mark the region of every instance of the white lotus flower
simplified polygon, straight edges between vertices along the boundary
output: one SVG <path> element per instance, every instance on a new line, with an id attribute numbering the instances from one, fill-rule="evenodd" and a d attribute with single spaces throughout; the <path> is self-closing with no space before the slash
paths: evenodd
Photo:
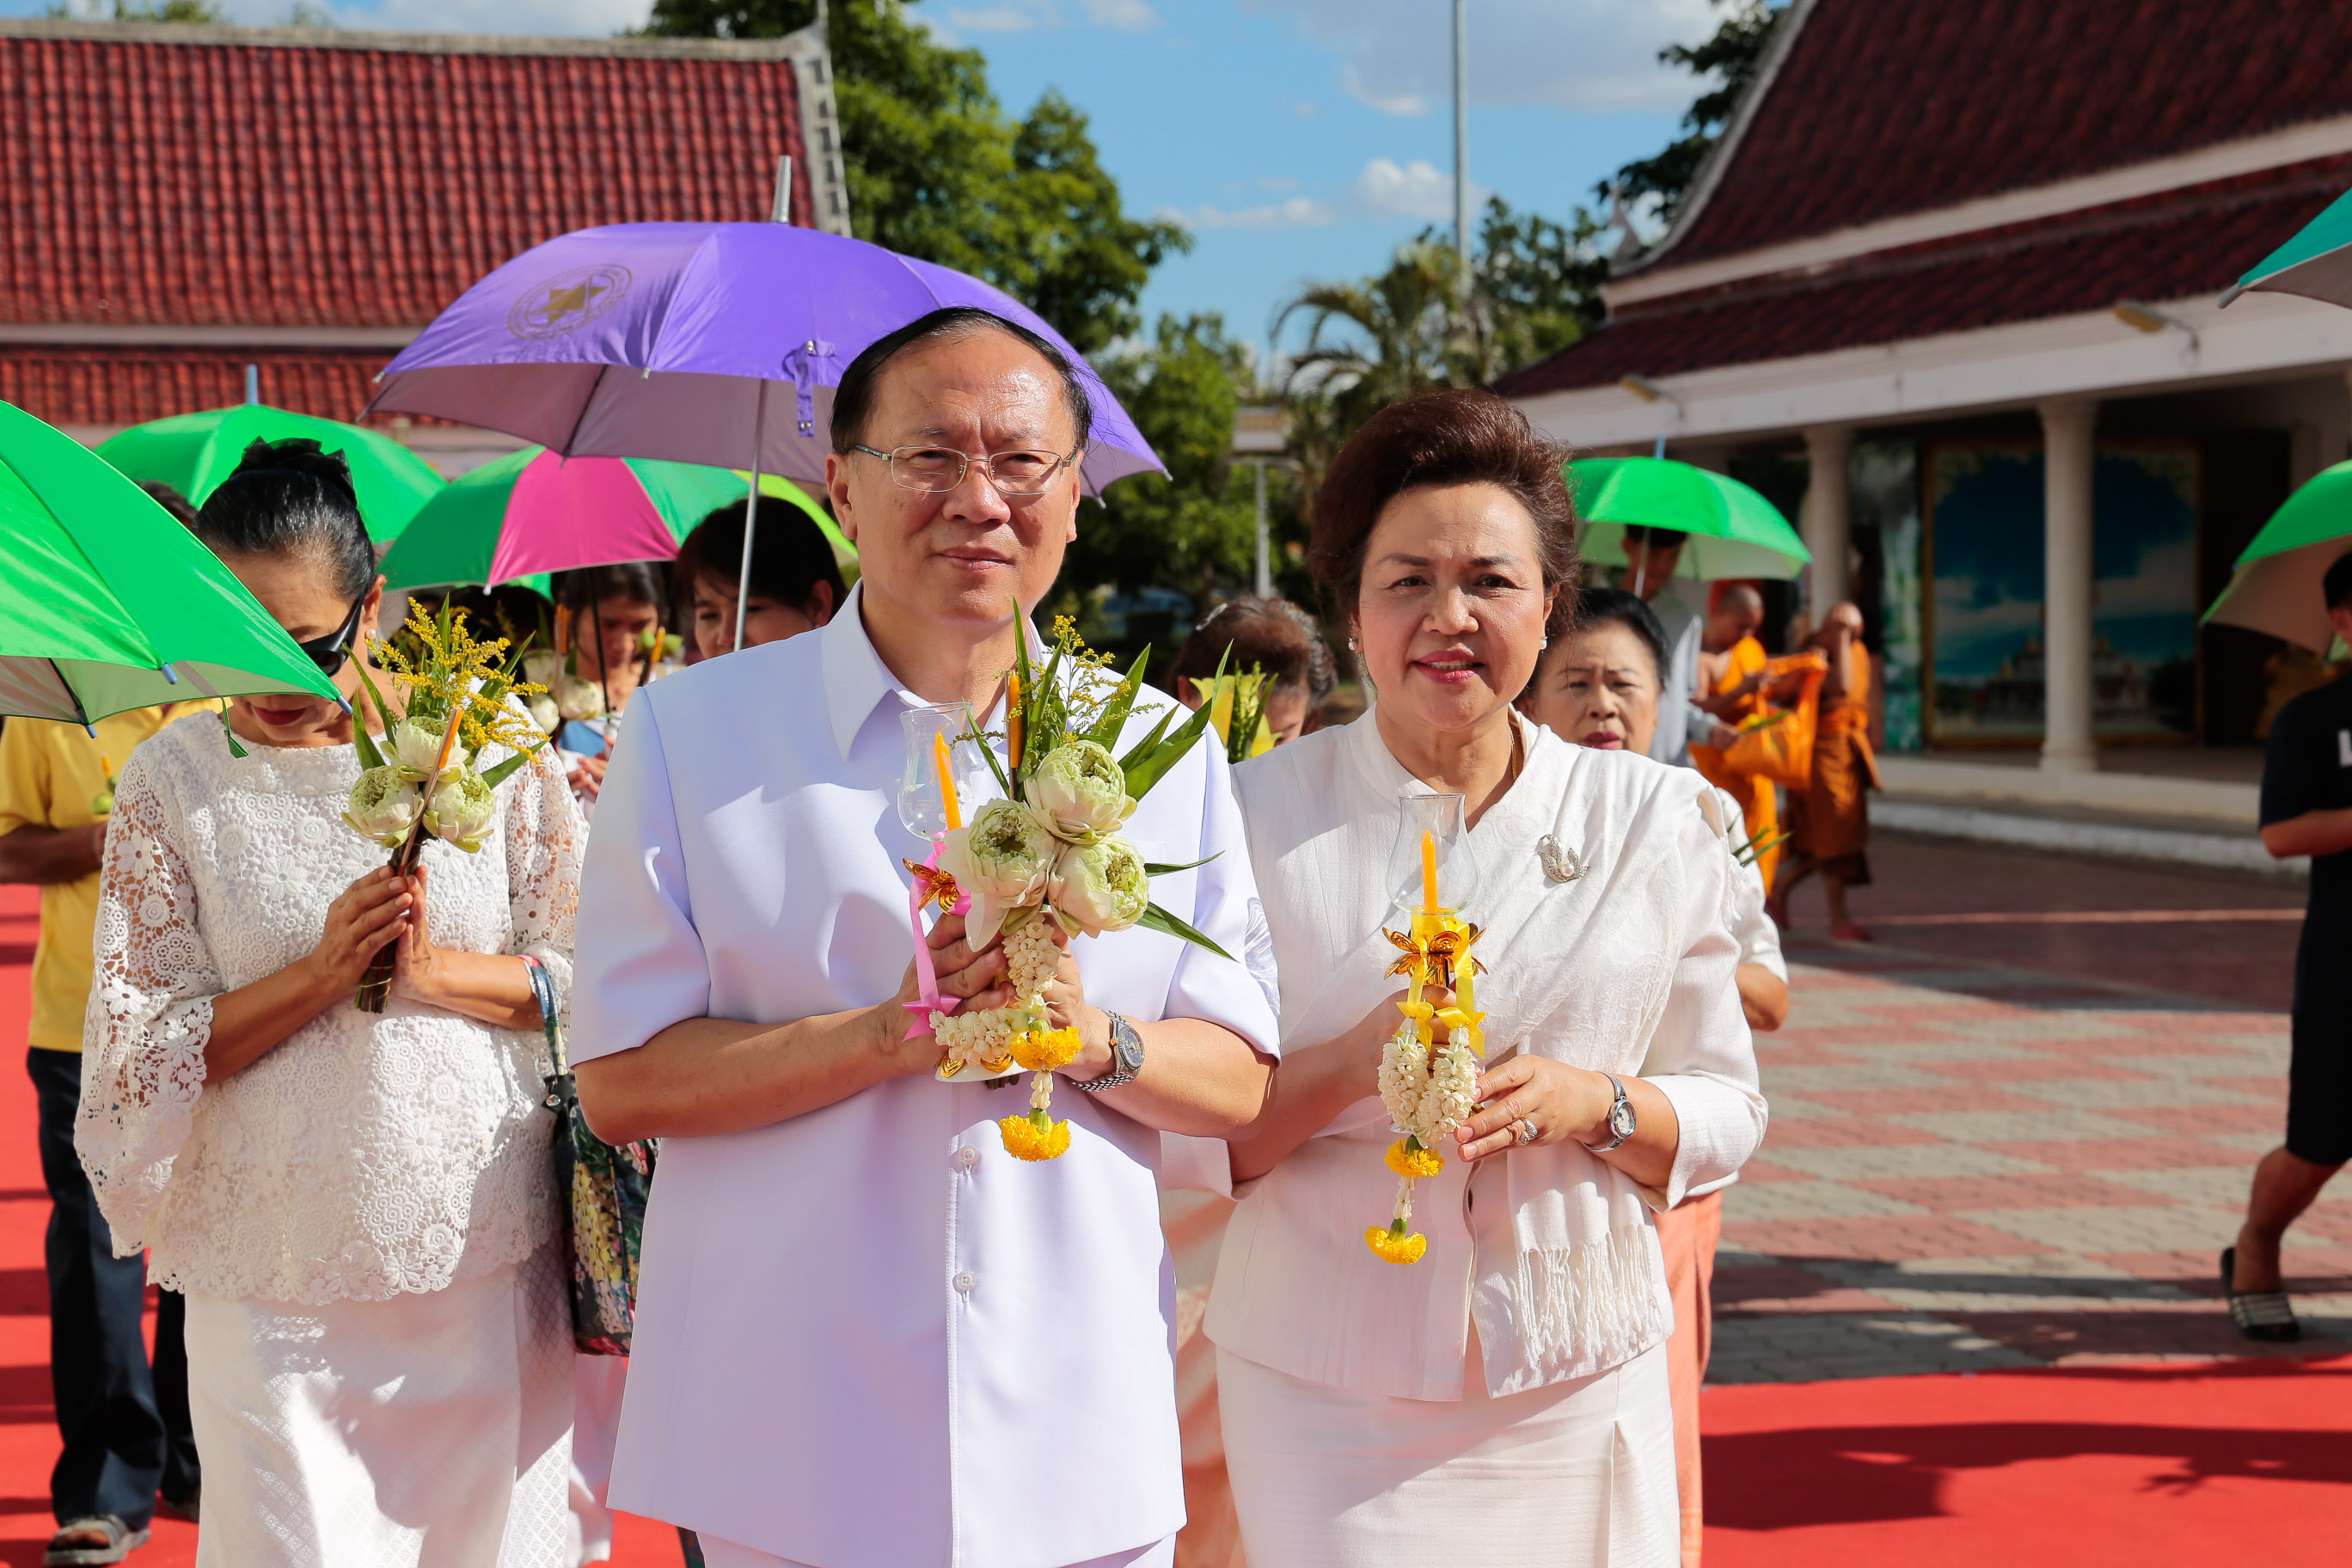
<path id="1" fill-rule="evenodd" d="M 1047 820 L 1055 834 L 1067 841 L 1081 842 L 1093 835 L 1114 832 L 1135 812 L 1137 802 L 1125 794 L 1123 771 L 1108 750 L 1093 742 L 1075 739 L 1057 746 L 1039 763 L 1025 786 L 1029 804 Z"/>
<path id="2" fill-rule="evenodd" d="M 493 789 L 472 770 L 453 770 L 444 774 L 423 817 L 427 831 L 467 852 L 478 851 L 498 812 Z"/>
<path id="3" fill-rule="evenodd" d="M 431 776 L 440 755 L 443 734 L 437 728 L 404 719 L 391 731 L 389 751 L 394 763 L 404 777 L 419 782 Z M 445 766 L 452 770 L 462 769 L 470 758 L 467 747 L 453 742 Z"/>
<path id="4" fill-rule="evenodd" d="M 546 687 L 552 690 L 557 677 L 562 673 L 564 662 L 564 654 L 550 649 L 540 649 L 525 654 L 521 665 L 521 677 L 524 681 Z"/>
<path id="5" fill-rule="evenodd" d="M 1130 843 L 1115 836 L 1106 835 L 1092 843 L 1065 847 L 1055 862 L 1048 884 L 1047 901 L 1065 929 L 1091 935 L 1128 929 L 1142 918 L 1150 900 L 1149 879 L 1142 858 Z"/>
<path id="6" fill-rule="evenodd" d="M 1040 901 L 1057 844 L 1035 814 L 1017 802 L 995 798 L 977 807 L 966 827 L 950 831 L 944 837 L 940 862 L 973 902 L 968 919 L 968 936 L 972 947 L 982 947 L 995 937 L 1010 910 Z"/>
<path id="7" fill-rule="evenodd" d="M 398 766 L 385 765 L 363 771 L 352 787 L 344 820 L 359 833 L 388 848 L 397 847 L 406 837 L 418 817 L 421 803 L 416 784 L 404 777 Z"/>
<path id="8" fill-rule="evenodd" d="M 602 689 L 598 683 L 565 671 L 560 674 L 553 684 L 555 705 L 561 719 L 571 721 L 589 721 L 601 717 L 605 710 Z"/>
<path id="9" fill-rule="evenodd" d="M 544 732 L 552 735 L 562 721 L 558 707 L 552 697 L 545 695 L 532 697 L 527 706 L 533 722 Z"/>

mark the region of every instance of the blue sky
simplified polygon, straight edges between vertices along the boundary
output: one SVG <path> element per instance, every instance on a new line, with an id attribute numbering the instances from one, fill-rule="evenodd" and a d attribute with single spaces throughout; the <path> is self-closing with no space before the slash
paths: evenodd
<path id="1" fill-rule="evenodd" d="M 1197 248 L 1160 269 L 1144 300 L 1146 313 L 1220 310 L 1234 335 L 1262 342 L 1276 308 L 1306 280 L 1359 275 L 1379 267 L 1394 243 L 1451 215 L 1450 6 L 1446 0 L 922 0 L 916 12 L 946 38 L 984 51 L 997 93 L 1016 114 L 1055 88 L 1091 117 L 1101 153 L 1134 213 L 1172 216 L 1195 233 Z M 1470 185 L 1561 218 L 1612 169 L 1664 144 L 1695 89 L 1689 77 L 1656 64 L 1658 47 L 1712 30 L 1710 0 L 1470 0 Z M 326 6 L 345 27 L 602 36 L 642 20 L 646 0 L 349 0 Z M 259 26 L 283 20 L 292 0 L 226 0 L 234 19 Z M 40 15 L 46 0 L 0 0 L 0 15 Z"/>

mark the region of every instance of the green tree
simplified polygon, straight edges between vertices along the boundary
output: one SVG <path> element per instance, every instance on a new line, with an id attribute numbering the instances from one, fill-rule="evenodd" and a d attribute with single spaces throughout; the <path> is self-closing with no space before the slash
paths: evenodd
<path id="1" fill-rule="evenodd" d="M 1714 0 L 1729 10 L 1710 37 L 1695 46 L 1673 45 L 1660 50 L 1659 58 L 1704 78 L 1713 74 L 1717 84 L 1694 100 L 1681 121 L 1685 133 L 1655 155 L 1622 165 L 1612 182 L 1630 205 L 1654 200 L 1656 216 L 1670 223 L 1705 157 L 1728 122 L 1743 92 L 1754 79 L 1774 27 L 1785 9 L 1786 0 Z M 1596 188 L 1604 198 L 1611 195 L 1611 182 Z"/>
<path id="2" fill-rule="evenodd" d="M 47 16 L 58 19 L 105 20 L 122 22 L 223 25 L 230 19 L 223 10 L 205 0 L 162 0 L 158 3 L 133 4 L 127 0 L 114 0 L 111 17 L 102 16 L 79 16 L 66 0 L 49 5 Z"/>
<path id="3" fill-rule="evenodd" d="M 1051 90 L 1019 121 L 1008 116 L 990 89 L 981 53 L 941 47 L 909 14 L 910 0 L 841 0 L 829 7 L 827 26 L 853 225 L 859 237 L 985 279 L 1028 304 L 1089 355 L 1140 328 L 1136 304 L 1154 266 L 1192 243 L 1180 225 L 1127 216 L 1116 181 L 1101 167 L 1085 115 Z M 814 0 L 655 0 L 646 34 L 747 38 L 781 37 L 814 23 Z"/>
<path id="4" fill-rule="evenodd" d="M 1234 470 L 1229 458 L 1236 407 L 1259 393 L 1248 347 L 1228 337 L 1221 315 L 1160 316 L 1151 342 L 1102 357 L 1099 373 L 1169 469 L 1166 477 L 1150 473 L 1123 480 L 1106 492 L 1101 508 L 1084 507 L 1064 571 L 1065 584 L 1133 589 L 1148 584 L 1169 586 L 1202 599 L 1213 587 L 1248 583 L 1255 568 L 1255 518 L 1251 475 Z"/>

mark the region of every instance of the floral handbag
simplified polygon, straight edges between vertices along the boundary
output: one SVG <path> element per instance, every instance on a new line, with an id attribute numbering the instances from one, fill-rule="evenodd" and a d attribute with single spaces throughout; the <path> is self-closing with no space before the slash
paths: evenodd
<path id="1" fill-rule="evenodd" d="M 614 1147 L 595 1137 L 583 1114 L 565 1052 L 563 1026 L 557 1013 L 553 984 L 537 960 L 525 959 L 547 1038 L 551 1069 L 545 1103 L 558 1118 L 552 1142 L 554 1174 L 562 1204 L 575 1345 L 583 1353 L 626 1356 L 630 1352 L 644 1216 L 656 1160 L 656 1145 L 650 1141 Z"/>

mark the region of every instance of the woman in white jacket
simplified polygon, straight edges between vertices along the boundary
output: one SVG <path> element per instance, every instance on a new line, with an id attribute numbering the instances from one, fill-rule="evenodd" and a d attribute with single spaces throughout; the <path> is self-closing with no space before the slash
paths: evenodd
<path id="1" fill-rule="evenodd" d="M 1449 391 L 1412 399 L 1380 413 L 1340 452 L 1318 499 L 1311 563 L 1340 603 L 1379 699 L 1358 722 L 1281 747 L 1235 774 L 1280 976 L 1284 1058 L 1260 1119 L 1228 1154 L 1242 1201 L 1227 1236 L 1206 1324 L 1217 1347 L 1224 1435 L 1247 1556 L 1287 1568 L 1414 1564 L 1465 1553 L 1485 1565 L 1672 1564 L 1679 1558 L 1672 1423 L 1664 1349 L 1673 1313 L 1651 1215 L 1696 1188 L 1728 1179 L 1759 1142 L 1767 1116 L 1733 975 L 1740 954 L 1722 919 L 1729 858 L 1695 773 L 1567 744 L 1511 710 L 1542 649 L 1548 610 L 1574 574 L 1573 520 L 1556 451 L 1490 394 Z M 1397 1026 L 1387 864 L 1402 793 L 1461 793 L 1484 887 L 1464 915 L 1480 924 L 1486 1062 L 1475 1113 L 1415 1200 L 1427 1255 L 1402 1269 L 1366 1249 L 1364 1229 L 1388 1215 L 1396 1184 L 1381 1156 L 1394 1134 L 1374 1088 L 1381 1045 Z"/>

